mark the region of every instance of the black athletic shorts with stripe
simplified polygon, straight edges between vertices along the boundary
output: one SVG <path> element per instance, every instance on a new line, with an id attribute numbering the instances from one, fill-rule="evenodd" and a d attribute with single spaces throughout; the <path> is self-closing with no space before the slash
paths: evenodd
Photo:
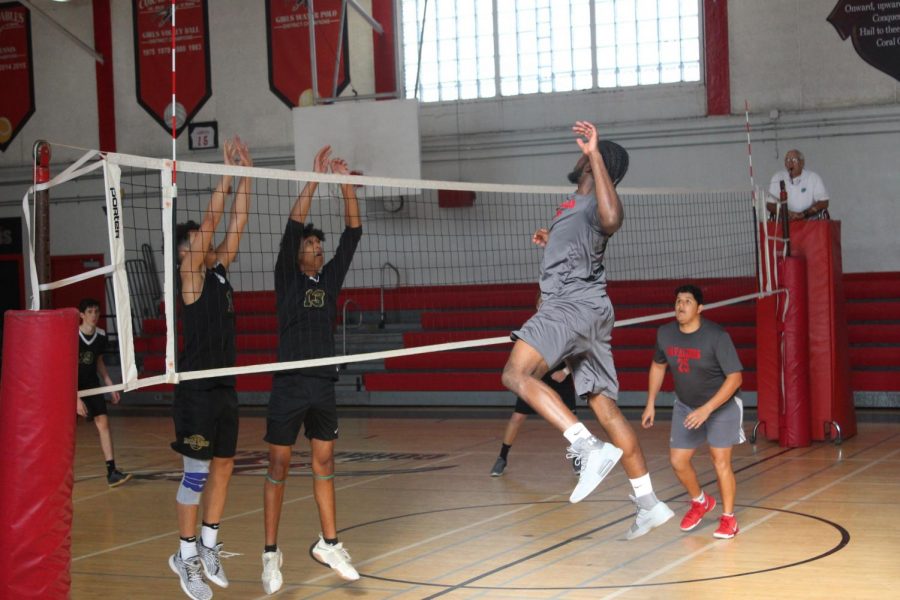
<path id="1" fill-rule="evenodd" d="M 264 440 L 269 444 L 294 446 L 302 425 L 306 438 L 328 441 L 338 439 L 338 424 L 334 380 L 329 377 L 318 377 L 295 373 L 276 373 L 273 377 L 273 385 L 267 412 L 267 430 Z"/>
<path id="2" fill-rule="evenodd" d="M 176 386 L 173 413 L 176 435 L 176 440 L 170 445 L 173 449 L 183 455 L 200 460 L 210 460 L 214 457 L 223 458 L 235 457 L 239 423 L 237 395 L 233 386 L 222 385 L 203 390 Z"/>

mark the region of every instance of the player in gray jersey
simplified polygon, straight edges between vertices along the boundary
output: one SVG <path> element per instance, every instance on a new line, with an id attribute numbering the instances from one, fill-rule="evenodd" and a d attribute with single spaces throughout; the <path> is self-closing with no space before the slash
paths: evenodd
<path id="1" fill-rule="evenodd" d="M 570 496 L 570 502 L 578 502 L 593 491 L 620 458 L 634 490 L 633 500 L 637 507 L 637 517 L 625 537 L 633 539 L 664 523 L 673 516 L 672 510 L 655 496 L 642 452 L 634 430 L 617 407 L 618 384 L 610 346 L 614 315 L 607 293 L 603 256 L 610 237 L 621 227 L 624 217 L 623 207 L 615 188 L 627 172 L 628 156 L 624 149 L 609 141 L 599 141 L 596 129 L 590 122 L 579 121 L 572 127 L 582 154 L 568 178 L 577 185 L 576 192 L 559 205 L 549 228 L 537 229 L 532 242 L 544 248 L 540 281 L 542 303 L 536 314 L 511 335 L 515 344 L 503 372 L 504 385 L 560 430 L 569 442 L 568 457 L 574 457 L 580 468 L 579 482 Z M 565 406 L 557 393 L 540 380 L 550 367 L 564 360 L 571 370 L 577 394 L 585 397 L 613 444 L 600 441 Z"/>
<path id="2" fill-rule="evenodd" d="M 677 288 L 675 301 L 676 321 L 658 328 L 656 353 L 650 367 L 647 404 L 641 419 L 644 428 L 653 427 L 655 415 L 655 399 L 661 387 L 667 367 L 672 371 L 677 399 L 673 408 L 670 441 L 670 461 L 677 476 L 692 498 L 691 506 L 681 522 L 681 529 L 688 532 L 698 526 L 704 515 L 716 506 L 715 498 L 703 492 L 691 461 L 697 448 L 705 443 L 709 444 L 711 457 L 716 471 L 723 507 L 720 525 L 713 535 L 718 538 L 732 538 L 739 532 L 734 512 L 736 484 L 731 462 L 733 445 L 744 442 L 742 423 L 743 407 L 738 395 L 742 381 L 742 366 L 733 343 L 727 332 L 718 325 L 700 317 L 703 306 L 702 290 L 692 285 L 684 285 Z"/>

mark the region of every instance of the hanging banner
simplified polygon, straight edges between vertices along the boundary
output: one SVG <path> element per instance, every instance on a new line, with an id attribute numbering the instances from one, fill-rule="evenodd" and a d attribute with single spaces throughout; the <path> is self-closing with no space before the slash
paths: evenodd
<path id="1" fill-rule="evenodd" d="M 0 90 L 4 90 L 0 94 L 0 150 L 4 152 L 35 111 L 33 67 L 29 10 L 17 2 L 0 3 Z"/>
<path id="2" fill-rule="evenodd" d="M 854 49 L 865 62 L 900 81 L 900 1 L 840 0 L 827 19 L 836 29 L 842 40 L 851 38 Z"/>
<path id="3" fill-rule="evenodd" d="M 307 0 L 266 0 L 266 10 L 269 80 L 271 91 L 290 107 L 313 105 L 312 74 L 309 32 L 309 13 Z M 350 81 L 347 27 L 346 20 L 341 34 L 341 0 L 314 0 L 314 11 L 318 97 L 336 97 L 346 88 Z M 334 89 L 335 64 L 340 46 L 340 53 L 336 93 Z"/>
<path id="4" fill-rule="evenodd" d="M 171 60 L 171 0 L 132 0 L 135 61 L 138 103 L 167 131 L 171 131 L 171 94 L 172 69 Z M 179 135 L 211 96 L 208 13 L 207 0 L 176 0 L 176 39 L 177 103 L 174 109 L 176 117 L 176 130 Z"/>

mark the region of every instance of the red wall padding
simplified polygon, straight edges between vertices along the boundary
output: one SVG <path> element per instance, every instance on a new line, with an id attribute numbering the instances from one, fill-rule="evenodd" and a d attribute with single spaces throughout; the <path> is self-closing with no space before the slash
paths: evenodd
<path id="1" fill-rule="evenodd" d="M 809 357 L 806 260 L 802 257 L 787 257 L 783 262 L 784 286 L 789 292 L 783 300 L 788 302 L 784 318 L 784 397 L 780 417 L 779 442 L 782 447 L 798 447 L 810 445 L 810 414 Z"/>
<path id="2" fill-rule="evenodd" d="M 77 392 L 77 331 L 79 316 L 75 308 L 47 311 L 7 311 L 4 316 L 2 380 L 0 384 L 0 441 L 4 453 L 0 466 L 0 598 L 37 599 L 69 598 L 70 583 L 73 466 L 75 443 L 75 400 Z"/>
<path id="3" fill-rule="evenodd" d="M 783 300 L 780 294 L 758 299 L 756 308 L 757 316 L 756 366 L 757 382 L 757 410 L 758 420 L 761 425 L 759 432 L 765 435 L 770 441 L 779 439 L 781 395 L 781 360 L 780 327 L 778 310 Z"/>
<path id="4" fill-rule="evenodd" d="M 841 240 L 840 221 L 800 221 L 790 226 L 792 255 L 805 256 L 808 283 L 810 387 L 811 397 L 811 432 L 813 440 L 825 440 L 829 432 L 828 423 L 834 421 L 839 425 L 844 440 L 857 433 L 853 395 L 850 383 L 849 345 L 842 275 Z"/>

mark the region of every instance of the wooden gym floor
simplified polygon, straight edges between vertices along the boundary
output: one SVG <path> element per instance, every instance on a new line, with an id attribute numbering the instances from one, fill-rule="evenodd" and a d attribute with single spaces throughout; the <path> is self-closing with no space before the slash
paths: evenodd
<path id="1" fill-rule="evenodd" d="M 277 598 L 419 599 L 648 598 L 898 598 L 900 538 L 900 415 L 893 413 L 860 414 L 859 434 L 838 446 L 822 443 L 789 451 L 765 440 L 735 448 L 740 533 L 733 541 L 712 538 L 721 509 L 688 534 L 677 528 L 687 499 L 668 464 L 668 421 L 659 420 L 653 430 L 638 430 L 658 497 L 669 501 L 677 517 L 649 534 L 630 543 L 622 537 L 633 517 L 629 483 L 618 466 L 592 495 L 576 506 L 566 500 L 576 480 L 564 458 L 565 440 L 538 417 L 531 417 L 519 433 L 504 477 L 489 477 L 509 412 L 503 411 L 385 409 L 342 413 L 336 479 L 340 536 L 363 578 L 348 585 L 310 557 L 309 549 L 319 532 L 305 443 L 295 447 L 296 468 L 288 482 L 279 545 L 284 553 L 284 586 Z M 135 473 L 135 480 L 110 491 L 94 425 L 79 421 L 75 470 L 71 598 L 177 599 L 185 597 L 166 561 L 177 548 L 174 501 L 181 460 L 169 449 L 172 421 L 162 413 L 115 412 L 111 416 L 118 467 Z M 237 464 L 220 533 L 230 588 L 213 590 L 219 599 L 265 598 L 260 582 L 262 544 L 262 487 L 265 468 L 264 415 L 259 408 L 243 410 Z M 719 497 L 709 456 L 701 450 L 695 463 L 706 490 Z M 754 416 L 748 413 L 745 425 L 749 432 Z"/>

